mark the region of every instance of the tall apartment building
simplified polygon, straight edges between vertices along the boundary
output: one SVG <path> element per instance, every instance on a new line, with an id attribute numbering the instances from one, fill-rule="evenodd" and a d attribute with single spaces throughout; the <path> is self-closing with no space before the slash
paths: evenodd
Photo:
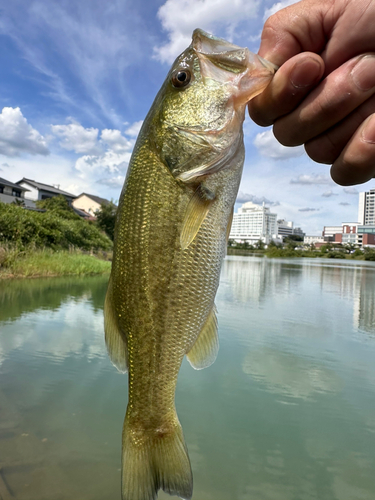
<path id="1" fill-rule="evenodd" d="M 375 189 L 372 189 L 368 192 L 363 192 L 359 193 L 358 223 L 362 225 L 375 225 Z"/>
<path id="2" fill-rule="evenodd" d="M 238 209 L 238 213 L 234 213 L 231 230 L 229 238 L 241 242 L 246 241 L 251 244 L 255 244 L 260 240 L 267 244 L 272 240 L 279 241 L 278 235 L 277 218 L 277 214 L 271 213 L 270 209 L 263 204 L 262 207 L 251 202 L 247 202 Z"/>

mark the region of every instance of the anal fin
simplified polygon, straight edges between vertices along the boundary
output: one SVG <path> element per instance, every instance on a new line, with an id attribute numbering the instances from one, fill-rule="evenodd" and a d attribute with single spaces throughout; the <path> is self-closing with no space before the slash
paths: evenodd
<path id="1" fill-rule="evenodd" d="M 218 330 L 218 324 L 216 314 L 216 308 L 214 305 L 195 343 L 192 348 L 187 354 L 187 358 L 192 367 L 198 370 L 203 369 L 213 364 L 217 356 L 219 348 L 219 342 L 217 330 Z"/>
<path id="2" fill-rule="evenodd" d="M 104 305 L 104 318 L 105 340 L 106 345 L 109 357 L 110 357 L 111 361 L 118 370 L 123 373 L 127 372 L 128 358 L 127 348 L 125 339 L 121 333 L 118 323 L 114 307 L 112 285 L 112 281 L 110 278 Z"/>

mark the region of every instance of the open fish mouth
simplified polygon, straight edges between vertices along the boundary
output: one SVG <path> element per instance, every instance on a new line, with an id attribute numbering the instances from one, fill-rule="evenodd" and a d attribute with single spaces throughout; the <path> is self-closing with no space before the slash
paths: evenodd
<path id="1" fill-rule="evenodd" d="M 202 77 L 206 79 L 210 78 L 223 83 L 233 83 L 238 89 L 237 96 L 241 96 L 241 102 L 246 102 L 262 91 L 269 82 L 277 69 L 277 66 L 245 48 L 240 47 L 225 40 L 214 36 L 200 29 L 196 29 L 193 33 L 191 46 L 198 56 L 200 64 Z"/>

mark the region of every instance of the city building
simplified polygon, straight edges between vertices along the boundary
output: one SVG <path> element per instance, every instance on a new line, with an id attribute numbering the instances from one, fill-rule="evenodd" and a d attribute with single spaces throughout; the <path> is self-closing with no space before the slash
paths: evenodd
<path id="1" fill-rule="evenodd" d="M 311 236 L 305 235 L 303 240 L 304 244 L 309 245 L 313 245 L 318 247 L 326 243 L 323 237 L 321 236 Z"/>
<path id="2" fill-rule="evenodd" d="M 293 222 L 291 221 L 287 221 L 284 219 L 277 220 L 278 235 L 282 237 L 284 237 L 289 236 L 293 234 Z"/>
<path id="3" fill-rule="evenodd" d="M 16 183 L 19 187 L 22 187 L 26 189 L 25 194 L 25 199 L 34 201 L 47 199 L 55 196 L 62 195 L 66 198 L 70 206 L 72 202 L 76 197 L 74 194 L 68 193 L 62 190 L 57 187 L 38 182 L 25 178 L 24 178 Z"/>
<path id="4" fill-rule="evenodd" d="M 266 207 L 264 202 L 262 206 L 255 204 L 251 202 L 247 202 L 238 209 L 238 213 L 234 213 L 231 230 L 229 238 L 239 242 L 248 242 L 251 244 L 255 244 L 260 240 L 267 245 L 272 239 L 277 242 L 281 242 L 281 238 L 278 236 L 277 221 L 277 214 L 271 213 L 270 208 Z"/>
<path id="5" fill-rule="evenodd" d="M 110 202 L 107 200 L 98 196 L 92 195 L 85 193 L 81 193 L 72 203 L 73 207 L 84 211 L 92 216 L 94 216 L 96 212 L 100 210 L 101 205 L 108 205 Z"/>
<path id="6" fill-rule="evenodd" d="M 375 225 L 375 189 L 371 189 L 371 190 L 367 192 L 363 192 L 359 193 L 358 218 L 359 224 L 364 225 Z"/>

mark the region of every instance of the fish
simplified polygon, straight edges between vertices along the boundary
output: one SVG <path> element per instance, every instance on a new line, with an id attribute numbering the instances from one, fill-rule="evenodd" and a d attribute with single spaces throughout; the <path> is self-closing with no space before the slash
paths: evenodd
<path id="1" fill-rule="evenodd" d="M 128 372 L 128 401 L 122 435 L 122 500 L 155 500 L 160 489 L 186 500 L 192 497 L 193 481 L 191 467 L 183 432 L 175 409 L 175 393 L 178 374 L 184 355 L 196 370 L 210 366 L 216 359 L 219 347 L 217 314 L 214 302 L 244 162 L 243 124 L 247 102 L 265 89 L 275 72 L 275 66 L 249 51 L 198 29 L 193 32 L 191 44 L 174 62 L 143 123 L 134 148 L 119 203 L 116 219 L 112 267 L 104 307 L 105 342 L 110 359 L 120 372 Z"/>

